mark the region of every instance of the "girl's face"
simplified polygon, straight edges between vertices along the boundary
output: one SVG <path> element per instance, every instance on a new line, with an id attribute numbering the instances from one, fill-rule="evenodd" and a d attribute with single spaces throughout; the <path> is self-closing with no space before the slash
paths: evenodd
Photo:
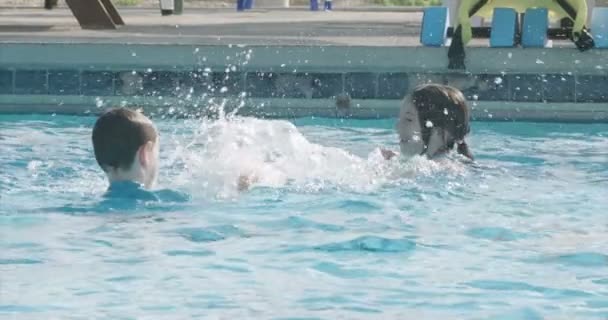
<path id="1" fill-rule="evenodd" d="M 401 155 L 405 157 L 410 157 L 421 154 L 424 150 L 424 144 L 422 140 L 421 129 L 421 124 L 419 121 L 418 112 L 411 101 L 406 101 L 404 106 L 401 109 L 399 119 L 396 125 L 396 129 L 398 133 Z"/>

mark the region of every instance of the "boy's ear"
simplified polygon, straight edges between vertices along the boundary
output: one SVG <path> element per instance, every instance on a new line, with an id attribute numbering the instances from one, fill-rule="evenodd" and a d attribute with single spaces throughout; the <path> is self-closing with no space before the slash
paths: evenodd
<path id="1" fill-rule="evenodd" d="M 146 167 L 146 166 L 148 162 L 146 148 L 146 144 L 145 144 L 141 146 L 140 147 L 137 152 L 137 157 L 139 162 L 142 167 Z"/>
<path id="2" fill-rule="evenodd" d="M 154 145 L 153 141 L 149 141 L 143 145 L 139 148 L 137 153 L 140 164 L 143 167 L 147 167 L 149 163 L 152 156 Z"/>

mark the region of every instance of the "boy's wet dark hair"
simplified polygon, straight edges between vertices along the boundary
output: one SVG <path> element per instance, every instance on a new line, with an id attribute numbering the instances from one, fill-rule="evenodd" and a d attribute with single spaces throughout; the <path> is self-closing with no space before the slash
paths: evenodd
<path id="1" fill-rule="evenodd" d="M 457 152 L 472 160 L 473 156 L 469 149 L 464 137 L 470 132 L 469 117 L 469 110 L 464 96 L 460 90 L 450 86 L 438 84 L 425 84 L 415 88 L 411 96 L 411 100 L 418 113 L 419 121 L 421 128 L 421 136 L 425 149 L 425 153 L 430 140 L 433 128 L 438 128 L 447 131 L 451 137 L 449 141 L 444 141 L 447 151 L 452 150 L 455 144 L 457 144 Z"/>
<path id="2" fill-rule="evenodd" d="M 136 154 L 140 147 L 150 141 L 156 141 L 157 137 L 157 132 L 152 122 L 145 116 L 139 112 L 124 108 L 115 108 L 107 111 L 98 118 L 95 124 L 92 134 L 92 139 L 96 161 L 105 172 L 111 169 L 129 169 L 133 163 Z"/>

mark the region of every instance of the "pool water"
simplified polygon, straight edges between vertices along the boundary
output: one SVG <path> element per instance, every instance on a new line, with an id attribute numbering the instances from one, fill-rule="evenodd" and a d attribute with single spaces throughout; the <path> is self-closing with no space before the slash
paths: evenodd
<path id="1" fill-rule="evenodd" d="M 93 158 L 90 135 L 94 117 L 0 115 L 0 318 L 13 319 L 190 319 L 608 319 L 608 124 L 510 123 L 474 123 L 470 144 L 477 160 L 469 166 L 453 156 L 436 162 L 416 158 L 408 162 L 381 160 L 377 147 L 398 148 L 392 120 L 295 119 L 290 121 L 241 118 L 214 121 L 157 119 L 161 134 L 161 173 L 158 186 L 188 193 L 192 199 L 185 203 L 142 203 L 126 211 L 98 207 L 108 183 Z M 247 192 L 237 192 L 236 181 L 240 174 L 255 174 L 260 180 Z"/>

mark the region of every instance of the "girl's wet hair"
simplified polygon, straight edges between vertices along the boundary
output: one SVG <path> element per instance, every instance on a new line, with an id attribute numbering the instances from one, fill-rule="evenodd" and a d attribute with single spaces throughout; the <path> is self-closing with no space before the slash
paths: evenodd
<path id="1" fill-rule="evenodd" d="M 453 87 L 439 84 L 425 84 L 415 88 L 411 96 L 411 101 L 417 111 L 421 128 L 421 137 L 425 147 L 425 154 L 434 128 L 442 130 L 449 134 L 448 140 L 444 142 L 444 151 L 452 150 L 456 144 L 458 153 L 472 160 L 473 156 L 469 149 L 465 139 L 466 135 L 470 132 L 469 118 L 470 114 L 465 98 L 461 91 Z"/>

